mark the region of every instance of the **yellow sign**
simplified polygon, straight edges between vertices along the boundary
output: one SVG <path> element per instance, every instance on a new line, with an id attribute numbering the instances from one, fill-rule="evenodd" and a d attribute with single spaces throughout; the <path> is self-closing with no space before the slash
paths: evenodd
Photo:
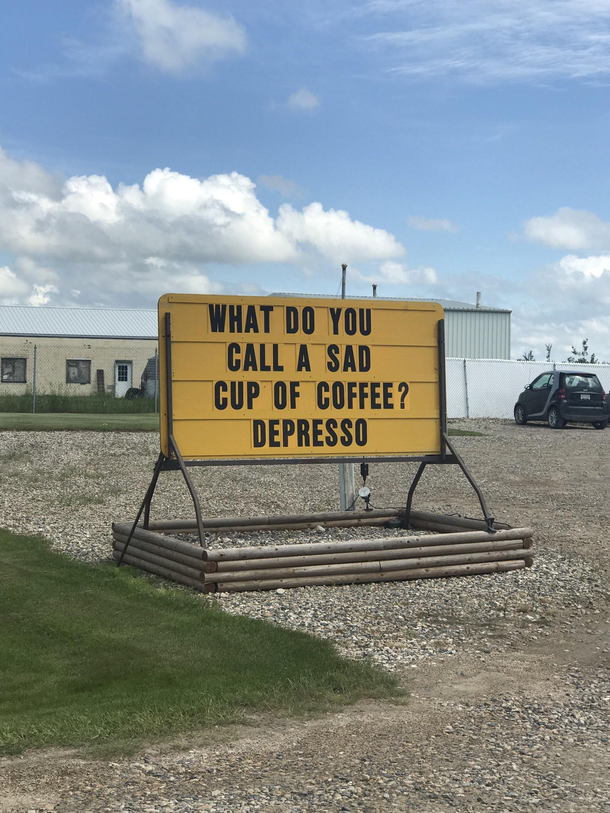
<path id="1" fill-rule="evenodd" d="M 441 447 L 441 419 L 438 328 L 444 310 L 437 303 L 397 301 L 167 294 L 159 300 L 161 424 L 161 450 L 169 457 L 168 435 L 171 430 L 184 459 L 205 459 L 408 456 L 440 454 Z M 165 315 L 171 314 L 171 393 L 167 391 Z"/>

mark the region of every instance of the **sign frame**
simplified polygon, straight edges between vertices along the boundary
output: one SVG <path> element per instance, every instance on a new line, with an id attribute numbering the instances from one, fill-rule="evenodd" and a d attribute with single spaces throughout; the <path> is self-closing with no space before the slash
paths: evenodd
<path id="1" fill-rule="evenodd" d="M 437 336 L 439 385 L 439 414 L 440 454 L 404 454 L 394 455 L 362 454 L 347 456 L 338 455 L 290 457 L 270 457 L 184 459 L 174 437 L 173 424 L 172 337 L 171 313 L 166 311 L 160 323 L 159 341 L 160 363 L 164 365 L 166 392 L 165 434 L 168 454 L 161 450 L 155 465 L 152 478 L 117 564 L 121 563 L 134 532 L 143 514 L 143 529 L 149 529 L 151 503 L 161 471 L 181 471 L 194 505 L 200 545 L 205 548 L 204 525 L 199 498 L 187 469 L 193 467 L 259 465 L 281 465 L 302 464 L 390 462 L 420 463 L 419 467 L 414 477 L 407 495 L 404 527 L 408 528 L 413 496 L 427 465 L 458 465 L 473 488 L 479 500 L 488 532 L 493 533 L 494 518 L 490 514 L 484 496 L 466 465 L 448 437 L 447 424 L 447 414 L 445 326 L 443 318 L 439 319 Z M 160 409 L 160 422 L 164 419 Z"/>

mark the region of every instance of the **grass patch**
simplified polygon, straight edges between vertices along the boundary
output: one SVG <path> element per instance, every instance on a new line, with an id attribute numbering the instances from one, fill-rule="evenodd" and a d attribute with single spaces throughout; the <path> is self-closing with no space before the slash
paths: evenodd
<path id="1" fill-rule="evenodd" d="M 56 393 L 49 394 L 38 394 L 36 400 L 36 411 L 40 413 L 69 413 L 114 414 L 153 413 L 155 404 L 153 398 L 137 398 L 131 399 L 117 398 L 110 394 L 68 395 Z M 31 413 L 32 407 L 32 393 L 26 393 L 22 395 L 0 395 L 0 413 Z"/>
<path id="2" fill-rule="evenodd" d="M 159 415 L 155 413 L 147 414 L 103 414 L 69 413 L 62 414 L 48 413 L 25 414 L 21 413 L 0 413 L 0 431 L 20 430 L 25 431 L 85 430 L 90 431 L 159 431 Z"/>
<path id="3" fill-rule="evenodd" d="M 0 638 L 0 753 L 14 753 L 41 746 L 85 746 L 106 752 L 129 750 L 145 741 L 158 740 L 211 725 L 239 721 L 248 711 L 267 710 L 284 713 L 316 711 L 365 697 L 386 697 L 398 694 L 396 679 L 367 663 L 343 660 L 329 642 L 252 619 L 227 615 L 212 601 L 143 577 L 129 567 L 118 569 L 111 564 L 89 565 L 51 551 L 42 539 L 14 535 L 0 529 L 0 570 L 3 582 L 0 600 L 2 631 Z"/>
<path id="4" fill-rule="evenodd" d="M 448 435 L 458 437 L 464 436 L 479 437 L 483 437 L 485 434 L 475 431 L 458 429 L 452 428 L 448 428 Z"/>

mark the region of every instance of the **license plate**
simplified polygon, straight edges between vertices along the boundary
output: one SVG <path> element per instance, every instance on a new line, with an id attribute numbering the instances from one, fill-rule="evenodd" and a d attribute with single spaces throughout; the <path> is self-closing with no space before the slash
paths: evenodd
<path id="1" fill-rule="evenodd" d="M 590 394 L 581 394 L 580 398 L 582 399 L 580 400 L 590 400 L 591 398 Z"/>

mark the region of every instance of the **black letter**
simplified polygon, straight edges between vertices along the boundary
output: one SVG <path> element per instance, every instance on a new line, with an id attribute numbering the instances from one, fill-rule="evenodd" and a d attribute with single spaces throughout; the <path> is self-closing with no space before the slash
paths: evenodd
<path id="1" fill-rule="evenodd" d="M 285 382 L 281 381 L 275 381 L 273 389 L 274 407 L 281 410 L 285 409 L 287 404 L 287 391 Z"/>
<path id="2" fill-rule="evenodd" d="M 340 367 L 338 356 L 339 350 L 339 346 L 334 344 L 327 347 L 327 355 L 330 359 L 327 363 L 327 369 L 331 372 L 337 372 Z"/>
<path id="3" fill-rule="evenodd" d="M 217 381 L 214 386 L 214 400 L 215 408 L 221 410 L 226 409 L 227 405 L 227 397 L 226 399 L 227 386 L 226 382 L 222 381 Z"/>
<path id="4" fill-rule="evenodd" d="M 326 440 L 326 444 L 332 447 L 337 444 L 337 433 L 336 435 L 337 421 L 334 419 L 328 419 L 326 422 L 326 429 L 328 433 Z"/>
<path id="5" fill-rule="evenodd" d="M 367 308 L 368 309 L 364 309 L 360 308 L 359 313 L 360 331 L 361 335 L 370 335 L 371 331 L 371 310 Z"/>
<path id="6" fill-rule="evenodd" d="M 333 334 L 338 336 L 339 328 L 338 324 L 342 308 L 336 308 L 330 307 L 330 314 L 333 325 Z"/>
<path id="7" fill-rule="evenodd" d="M 291 334 L 295 334 L 298 330 L 298 309 L 292 306 L 286 306 L 286 333 Z"/>
<path id="8" fill-rule="evenodd" d="M 355 437 L 356 445 L 361 446 L 365 446 L 367 442 L 367 421 L 363 419 L 358 419 L 355 424 Z"/>
<path id="9" fill-rule="evenodd" d="M 345 350 L 343 367 L 343 371 L 351 371 L 356 372 L 356 368 L 354 351 L 352 345 L 346 345 Z"/>
<path id="10" fill-rule="evenodd" d="M 309 357 L 307 345 L 300 344 L 299 347 L 298 357 L 296 371 L 311 371 L 311 367 Z"/>
<path id="11" fill-rule="evenodd" d="M 358 345 L 359 371 L 362 372 L 366 372 L 370 370 L 371 363 L 371 359 L 370 348 L 364 345 Z"/>
<path id="12" fill-rule="evenodd" d="M 263 314 L 264 329 L 264 333 L 270 333 L 270 314 L 274 308 L 273 306 L 265 305 L 261 305 L 260 309 Z"/>
<path id="13" fill-rule="evenodd" d="M 309 335 L 313 333 L 315 328 L 315 313 L 313 308 L 309 306 L 303 307 L 302 316 L 302 329 L 304 333 Z"/>
<path id="14" fill-rule="evenodd" d="M 209 310 L 211 332 L 224 332 L 226 315 L 226 305 L 214 304 L 208 304 Z"/>
<path id="15" fill-rule="evenodd" d="M 227 366 L 230 371 L 239 371 L 240 367 L 239 352 L 240 354 L 240 345 L 236 343 L 230 343 L 228 346 L 228 361 Z"/>
<path id="16" fill-rule="evenodd" d="M 329 386 L 327 382 L 318 382 L 316 389 L 317 399 L 317 405 L 318 409 L 328 409 L 329 405 L 329 400 L 328 396 Z"/>
<path id="17" fill-rule="evenodd" d="M 253 420 L 253 444 L 254 448 L 259 448 L 265 445 L 266 437 L 266 433 L 265 422 L 262 420 Z"/>
<path id="18" fill-rule="evenodd" d="M 297 422 L 297 426 L 298 446 L 303 447 L 301 446 L 310 447 L 309 423 L 306 419 L 299 419 Z"/>
<path id="19" fill-rule="evenodd" d="M 230 332 L 235 333 L 242 333 L 242 310 L 241 305 L 229 305 L 229 326 Z"/>
<path id="20" fill-rule="evenodd" d="M 345 332 L 349 335 L 355 335 L 357 327 L 356 320 L 356 313 L 355 309 L 351 308 L 347 308 L 345 312 Z"/>
<path id="21" fill-rule="evenodd" d="M 282 421 L 283 432 L 282 437 L 282 445 L 287 448 L 289 438 L 295 434 L 295 427 L 294 420 L 286 419 Z"/>
<path id="22" fill-rule="evenodd" d="M 253 401 L 259 397 L 260 391 L 260 386 L 257 382 L 249 381 L 246 386 L 247 386 L 247 409 L 250 410 L 253 408 Z"/>
<path id="23" fill-rule="evenodd" d="M 269 420 L 269 447 L 280 447 L 279 434 L 279 423 L 280 423 L 278 419 Z"/>
<path id="24" fill-rule="evenodd" d="M 247 305 L 246 318 L 244 332 L 250 332 L 257 333 L 259 332 L 258 323 L 255 307 L 252 305 Z"/>
<path id="25" fill-rule="evenodd" d="M 352 442 L 352 436 L 351 432 L 352 422 L 350 419 L 343 419 L 341 422 L 341 431 L 344 433 L 341 437 L 341 444 L 346 447 L 351 446 Z"/>
<path id="26" fill-rule="evenodd" d="M 313 441 L 312 445 L 315 447 L 320 447 L 324 446 L 324 442 L 322 438 L 322 419 L 314 419 L 312 422 L 312 429 Z"/>

